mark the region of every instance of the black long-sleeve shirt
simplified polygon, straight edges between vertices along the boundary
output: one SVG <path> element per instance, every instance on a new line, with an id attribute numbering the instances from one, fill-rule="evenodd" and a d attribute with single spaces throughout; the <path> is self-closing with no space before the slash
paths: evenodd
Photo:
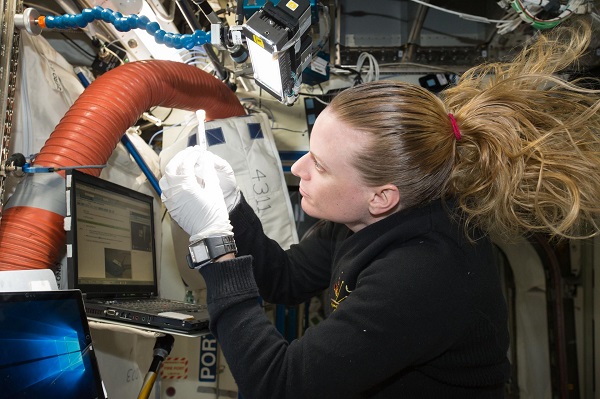
<path id="1" fill-rule="evenodd" d="M 474 243 L 470 242 L 440 202 L 396 213 L 353 234 L 344 226 L 329 222 L 286 252 L 264 234 L 259 220 L 244 200 L 229 214 L 238 247 L 238 258 L 205 266 L 200 270 L 207 283 L 211 330 L 219 342 L 244 399 L 267 398 L 289 399 L 346 398 L 503 398 L 503 385 L 509 377 L 507 313 L 490 241 L 481 237 Z M 333 312 L 325 320 L 307 330 L 301 338 L 288 343 L 267 318 L 258 300 L 259 295 L 270 303 L 298 304 L 327 288 Z"/>

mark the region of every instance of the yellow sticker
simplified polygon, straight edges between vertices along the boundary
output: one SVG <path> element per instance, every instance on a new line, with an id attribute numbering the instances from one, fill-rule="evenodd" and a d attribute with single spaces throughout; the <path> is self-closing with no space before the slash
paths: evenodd
<path id="1" fill-rule="evenodd" d="M 263 40 L 259 37 L 255 35 L 253 35 L 253 41 L 259 45 L 260 47 L 264 48 L 264 44 Z"/>
<path id="2" fill-rule="evenodd" d="M 286 6 L 293 11 L 295 11 L 299 4 L 292 0 L 291 0 L 287 2 Z"/>

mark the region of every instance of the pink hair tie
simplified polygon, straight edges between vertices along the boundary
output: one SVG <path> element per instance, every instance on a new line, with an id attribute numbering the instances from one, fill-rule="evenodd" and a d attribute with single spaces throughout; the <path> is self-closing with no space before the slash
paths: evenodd
<path id="1" fill-rule="evenodd" d="M 457 141 L 461 139 L 462 137 L 461 133 L 456 120 L 453 114 L 452 113 L 448 113 L 448 118 L 449 116 L 452 126 L 454 135 Z"/>

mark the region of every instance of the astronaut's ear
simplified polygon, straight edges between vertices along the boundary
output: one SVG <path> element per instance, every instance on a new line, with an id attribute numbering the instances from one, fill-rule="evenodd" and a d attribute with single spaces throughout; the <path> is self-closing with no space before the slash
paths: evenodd
<path id="1" fill-rule="evenodd" d="M 398 188 L 392 184 L 388 184 L 374 188 L 372 197 L 369 202 L 369 211 L 374 217 L 381 216 L 395 209 L 400 201 L 400 194 Z"/>

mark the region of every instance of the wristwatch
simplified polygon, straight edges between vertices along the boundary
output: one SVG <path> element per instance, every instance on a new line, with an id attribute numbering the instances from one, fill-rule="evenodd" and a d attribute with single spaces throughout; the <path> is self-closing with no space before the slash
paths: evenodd
<path id="1" fill-rule="evenodd" d="M 237 249 L 233 235 L 218 235 L 216 236 L 211 236 L 200 239 L 193 242 L 189 245 L 189 254 L 186 256 L 188 265 L 191 269 L 197 269 L 207 264 L 228 253 L 236 253 Z"/>

